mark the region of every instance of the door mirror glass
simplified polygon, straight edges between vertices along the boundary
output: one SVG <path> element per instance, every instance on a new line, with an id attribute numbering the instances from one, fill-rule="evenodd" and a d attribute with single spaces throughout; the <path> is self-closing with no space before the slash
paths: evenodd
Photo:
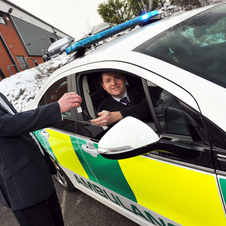
<path id="1" fill-rule="evenodd" d="M 132 157 L 143 154 L 141 150 L 147 150 L 144 147 L 159 141 L 159 137 L 148 125 L 137 119 L 129 116 L 125 118 L 120 121 L 114 126 L 103 136 L 99 142 L 98 147 L 98 152 L 104 157 L 110 159 L 122 159 Z"/>

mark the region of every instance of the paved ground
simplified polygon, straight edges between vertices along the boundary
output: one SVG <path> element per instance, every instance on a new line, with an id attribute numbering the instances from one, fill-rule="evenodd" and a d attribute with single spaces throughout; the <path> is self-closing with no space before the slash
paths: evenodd
<path id="1" fill-rule="evenodd" d="M 102 204 L 98 202 L 94 199 L 81 192 L 77 190 L 74 192 L 68 192 L 61 188 L 57 182 L 55 182 L 55 186 L 57 191 L 58 197 L 60 201 L 65 222 L 65 226 L 108 226 L 137 226 L 137 224 L 133 222 L 119 214 Z M 0 203 L 0 226 L 19 226 L 13 215 L 9 209 L 4 207 Z"/>

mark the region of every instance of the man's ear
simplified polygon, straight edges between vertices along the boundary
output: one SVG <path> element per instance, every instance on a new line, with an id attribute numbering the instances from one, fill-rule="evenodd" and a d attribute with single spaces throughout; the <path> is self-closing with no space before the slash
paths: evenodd
<path id="1" fill-rule="evenodd" d="M 104 84 L 102 82 L 101 84 L 104 90 L 106 90 Z"/>
<path id="2" fill-rule="evenodd" d="M 127 76 L 123 75 L 123 79 L 126 84 L 126 77 Z"/>

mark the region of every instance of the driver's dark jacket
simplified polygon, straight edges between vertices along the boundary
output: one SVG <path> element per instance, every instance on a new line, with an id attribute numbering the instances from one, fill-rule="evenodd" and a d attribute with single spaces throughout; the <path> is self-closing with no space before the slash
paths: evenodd
<path id="1" fill-rule="evenodd" d="M 29 134 L 29 132 L 43 128 L 59 124 L 62 122 L 61 114 L 58 102 L 43 106 L 34 110 L 18 113 L 3 95 L 0 92 L 0 95 L 16 114 L 14 115 L 7 113 L 0 109 L 0 201 L 4 206 L 12 208 L 12 210 L 20 210 L 34 205 L 48 198 L 53 193 L 54 189 L 50 171 L 43 156 L 40 151 L 37 145 Z"/>
<path id="2" fill-rule="evenodd" d="M 146 99 L 146 98 L 142 90 L 132 86 L 126 86 L 128 95 L 133 106 L 127 106 L 115 100 L 112 96 L 108 94 L 108 97 L 101 103 L 99 107 L 98 112 L 101 112 L 102 110 L 106 110 L 111 112 L 116 111 L 120 111 L 123 117 L 124 118 L 128 116 L 130 116 L 134 117 L 143 121 L 149 121 L 151 120 L 151 116 Z"/>

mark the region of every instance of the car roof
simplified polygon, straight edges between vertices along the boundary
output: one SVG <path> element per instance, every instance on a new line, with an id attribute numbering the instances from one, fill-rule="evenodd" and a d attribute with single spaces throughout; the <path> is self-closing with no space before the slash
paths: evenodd
<path id="1" fill-rule="evenodd" d="M 130 32 L 127 33 L 129 34 L 119 36 L 119 38 L 116 38 L 102 45 L 96 49 L 92 52 L 89 54 L 96 54 L 100 52 L 112 50 L 117 50 L 123 49 L 132 50 L 138 46 L 138 45 L 159 34 L 171 27 L 179 23 L 184 20 L 185 20 L 206 10 L 215 6 L 216 5 L 212 5 L 204 7 L 203 7 L 189 11 L 177 13 L 171 16 L 157 21 L 148 25 L 142 27 L 138 29 L 135 29 Z"/>

